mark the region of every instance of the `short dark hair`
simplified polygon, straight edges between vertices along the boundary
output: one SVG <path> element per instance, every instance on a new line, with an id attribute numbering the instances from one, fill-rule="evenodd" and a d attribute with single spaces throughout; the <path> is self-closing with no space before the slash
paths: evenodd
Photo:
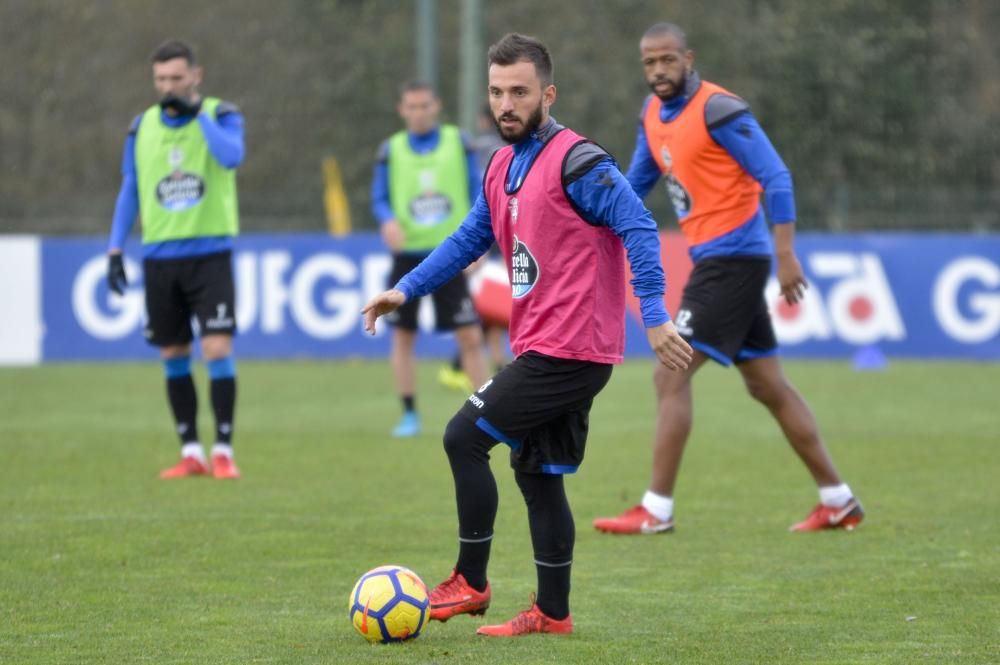
<path id="1" fill-rule="evenodd" d="M 679 25 L 668 22 L 661 22 L 651 25 L 644 33 L 641 39 L 668 36 L 674 36 L 682 49 L 687 49 L 687 37 L 685 32 Z"/>
<path id="2" fill-rule="evenodd" d="M 433 85 L 426 81 L 419 79 L 410 79 L 402 83 L 399 88 L 399 98 L 401 99 L 407 92 L 428 91 L 435 97 L 438 97 Z"/>
<path id="3" fill-rule="evenodd" d="M 544 85 L 550 85 L 553 81 L 553 64 L 548 49 L 542 42 L 535 38 L 517 33 L 508 33 L 490 47 L 488 53 L 488 65 L 494 65 L 507 66 L 524 61 L 534 64 L 538 76 Z"/>
<path id="4" fill-rule="evenodd" d="M 160 63 L 179 58 L 185 59 L 189 65 L 193 65 L 196 61 L 194 51 L 191 46 L 181 40 L 171 39 L 160 44 L 153 52 L 151 56 L 151 62 L 156 63 Z"/>

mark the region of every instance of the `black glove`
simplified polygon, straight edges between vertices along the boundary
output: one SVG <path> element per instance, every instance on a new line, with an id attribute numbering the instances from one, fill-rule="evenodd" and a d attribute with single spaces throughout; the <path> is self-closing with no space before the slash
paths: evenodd
<path id="1" fill-rule="evenodd" d="M 109 255 L 107 280 L 108 288 L 115 293 L 123 296 L 125 288 L 128 284 L 124 267 L 122 253 Z"/>
<path id="2" fill-rule="evenodd" d="M 192 101 L 187 98 L 171 94 L 168 94 L 160 100 L 159 105 L 164 110 L 172 110 L 178 116 L 196 116 L 200 110 L 201 106 L 201 98 L 197 101 Z"/>

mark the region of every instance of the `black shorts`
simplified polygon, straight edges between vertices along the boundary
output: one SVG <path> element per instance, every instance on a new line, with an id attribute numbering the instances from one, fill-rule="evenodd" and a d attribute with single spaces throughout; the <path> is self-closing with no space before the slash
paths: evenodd
<path id="1" fill-rule="evenodd" d="M 762 257 L 726 257 L 705 259 L 696 263 L 684 290 L 680 307 L 675 318 L 675 324 L 680 334 L 695 348 L 725 366 L 743 361 L 774 354 L 777 350 L 777 342 L 764 296 L 764 292 L 770 273 L 770 259 Z"/>
<path id="2" fill-rule="evenodd" d="M 480 324 L 473 304 L 464 275 L 459 274 L 430 295 L 433 302 L 435 313 L 435 329 L 440 332 L 450 331 L 463 326 Z M 417 298 L 409 301 L 385 317 L 387 323 L 405 330 L 414 331 L 418 329 L 417 320 L 418 310 L 421 298 Z M 394 256 L 392 270 L 388 282 L 388 288 L 392 288 L 404 276 L 418 265 L 425 257 L 421 255 L 400 254 Z"/>
<path id="3" fill-rule="evenodd" d="M 144 333 L 148 342 L 158 347 L 189 344 L 193 338 L 191 319 L 196 316 L 202 336 L 217 334 L 233 335 L 236 329 L 235 316 L 235 291 L 230 251 L 196 257 L 159 260 L 145 260 L 143 264 L 147 321 Z"/>
<path id="4" fill-rule="evenodd" d="M 589 425 L 589 414 L 594 398 L 609 381 L 613 365 L 556 358 L 528 351 L 508 365 L 470 397 L 459 412 L 496 440 L 511 446 L 510 463 L 515 470 L 530 473 L 562 474 L 575 472 L 583 460 Z"/>

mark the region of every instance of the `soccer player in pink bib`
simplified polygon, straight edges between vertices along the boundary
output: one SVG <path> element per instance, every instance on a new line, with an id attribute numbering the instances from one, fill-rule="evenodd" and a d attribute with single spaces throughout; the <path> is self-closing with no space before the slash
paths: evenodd
<path id="1" fill-rule="evenodd" d="M 363 308 L 366 329 L 374 333 L 375 319 L 439 287 L 497 243 L 507 265 L 513 299 L 509 336 L 515 360 L 473 393 L 445 429 L 444 444 L 454 477 L 459 523 L 459 553 L 452 574 L 431 592 L 431 618 L 444 621 L 458 614 L 483 614 L 490 604 L 491 588 L 486 575 L 498 503 L 496 482 L 489 466 L 489 451 L 500 442 L 509 446 L 511 465 L 527 506 L 537 574 L 537 594 L 531 607 L 504 624 L 481 626 L 478 633 L 493 636 L 572 632 L 569 597 L 575 526 L 564 488 L 564 475 L 575 472 L 583 460 L 591 405 L 624 355 L 625 257 L 629 260 L 650 346 L 666 368 L 683 371 L 693 353 L 677 332 L 662 303 L 665 286 L 656 224 L 612 159 L 601 147 L 557 123 L 548 113 L 556 98 L 551 58 L 545 46 L 534 38 L 509 33 L 489 49 L 489 101 L 499 132 L 510 145 L 496 152 L 487 170 L 482 191 L 460 228 L 393 288 L 378 295 Z"/>

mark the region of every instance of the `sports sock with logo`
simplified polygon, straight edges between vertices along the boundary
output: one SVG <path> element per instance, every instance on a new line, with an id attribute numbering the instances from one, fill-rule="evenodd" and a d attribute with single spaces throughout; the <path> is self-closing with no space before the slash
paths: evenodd
<path id="1" fill-rule="evenodd" d="M 575 537 L 575 526 L 565 491 L 562 475 L 532 474 L 515 471 L 515 477 L 527 505 L 530 529 L 538 582 L 536 603 L 542 612 L 553 619 L 562 620 L 569 615 L 569 598 L 571 570 Z"/>
<path id="2" fill-rule="evenodd" d="M 401 400 L 403 407 L 404 413 L 415 412 L 415 396 L 411 395 L 401 395 Z"/>
<path id="3" fill-rule="evenodd" d="M 183 356 L 163 360 L 168 399 L 174 419 L 177 432 L 180 438 L 181 445 L 198 442 L 196 417 L 197 413 L 197 395 L 191 372 L 190 356 Z"/>
<path id="4" fill-rule="evenodd" d="M 216 443 L 231 445 L 236 395 L 236 375 L 234 358 L 230 355 L 224 358 L 208 361 L 206 365 L 210 380 L 210 394 L 216 425 Z"/>

